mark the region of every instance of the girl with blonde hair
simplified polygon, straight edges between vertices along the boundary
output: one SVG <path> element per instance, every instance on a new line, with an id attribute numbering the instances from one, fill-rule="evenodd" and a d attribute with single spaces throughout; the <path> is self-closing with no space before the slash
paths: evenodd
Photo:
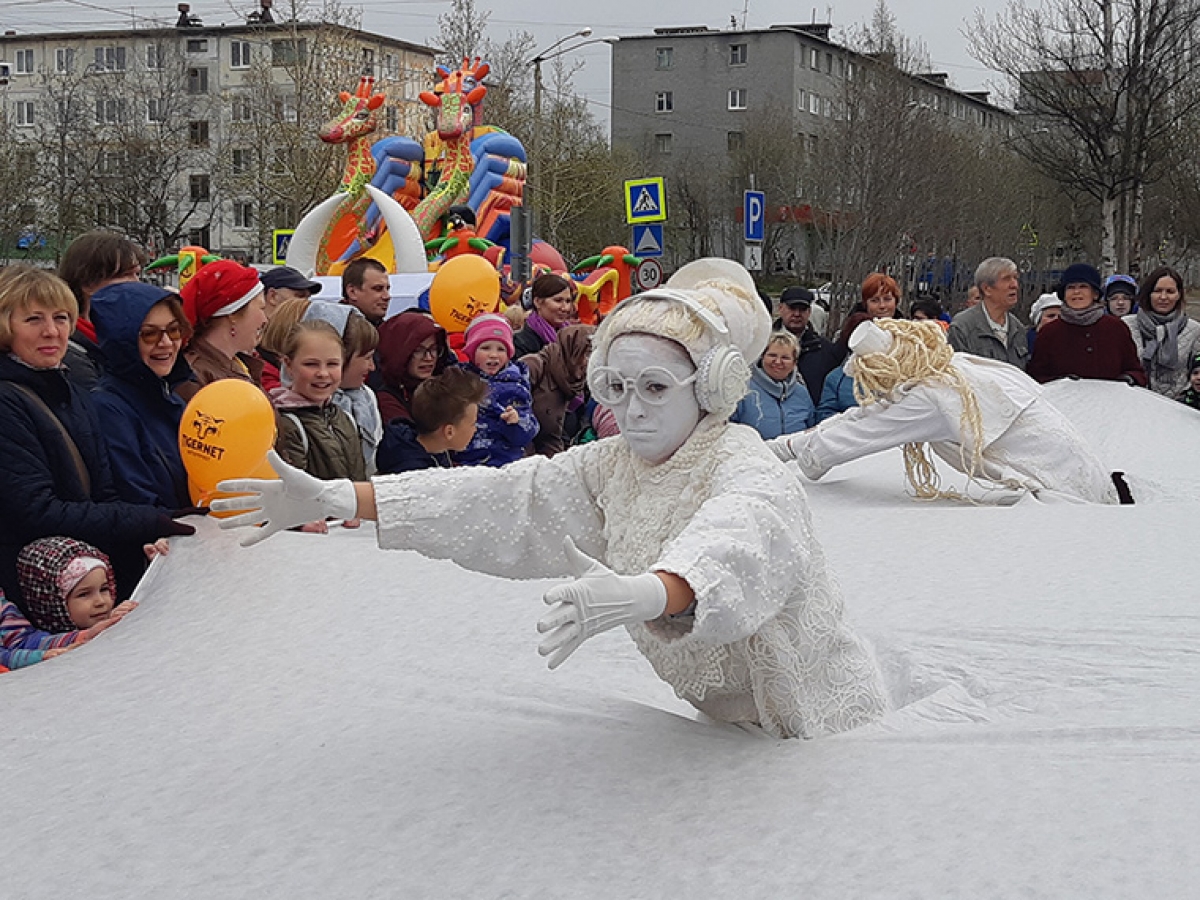
<path id="1" fill-rule="evenodd" d="M 958 491 L 942 489 L 937 470 L 929 451 L 968 477 L 968 485 L 1030 493 L 1039 498 L 1063 497 L 1085 502 L 1116 503 L 1125 483 L 1103 467 L 1071 423 L 1041 396 L 1041 388 L 1019 369 L 1008 364 L 952 351 L 939 324 L 926 321 L 878 320 L 861 324 L 851 337 L 847 371 L 853 376 L 860 406 L 827 420 L 808 432 L 779 438 L 768 443 L 783 461 L 796 460 L 805 476 L 817 481 L 834 466 L 902 445 L 908 482 L 918 499 L 962 498 Z"/>

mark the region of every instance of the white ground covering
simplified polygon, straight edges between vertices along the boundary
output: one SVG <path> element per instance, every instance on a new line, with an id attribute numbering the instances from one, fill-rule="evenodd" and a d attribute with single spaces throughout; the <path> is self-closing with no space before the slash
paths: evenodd
<path id="1" fill-rule="evenodd" d="M 915 503 L 904 496 L 902 463 L 895 451 L 836 470 L 809 490 L 820 534 L 856 625 L 875 643 L 898 710 L 877 726 L 827 740 L 775 742 L 701 720 L 652 674 L 623 633 L 603 634 L 550 674 L 535 652 L 543 583 L 496 580 L 409 553 L 378 552 L 369 529 L 325 537 L 287 533 L 248 551 L 206 522 L 199 539 L 181 540 L 144 583 L 141 608 L 91 646 L 0 678 L 0 766 L 4 788 L 5 898 L 518 898 L 1193 897 L 1200 874 L 1200 613 L 1200 415 L 1142 390 L 1079 382 L 1049 388 L 1109 464 L 1126 470 L 1144 502 L 1131 508 L 1022 503 L 1008 509 Z"/>

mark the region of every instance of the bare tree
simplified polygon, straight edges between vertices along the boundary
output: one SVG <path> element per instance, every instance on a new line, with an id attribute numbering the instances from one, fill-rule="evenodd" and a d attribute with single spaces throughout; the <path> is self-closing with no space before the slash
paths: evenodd
<path id="1" fill-rule="evenodd" d="M 317 133 L 338 107 L 338 93 L 355 89 L 365 66 L 354 30 L 357 15 L 327 3 L 318 10 L 296 7 L 293 20 L 261 26 L 257 31 L 257 48 L 241 87 L 224 98 L 230 138 L 221 151 L 219 179 L 223 193 L 245 205 L 241 221 L 254 229 L 257 258 L 269 259 L 273 229 L 294 227 L 302 215 L 334 192 L 346 161 L 345 147 L 321 142 Z M 330 17 L 314 21 L 305 19 L 311 14 Z"/>
<path id="2" fill-rule="evenodd" d="M 61 58 L 65 65 L 40 73 L 45 96 L 33 139 L 48 184 L 54 185 L 45 207 L 48 228 L 60 248 L 77 232 L 98 224 L 118 229 L 154 252 L 176 245 L 187 228 L 211 222 L 218 200 L 208 179 L 216 158 L 208 132 L 215 107 L 199 75 L 179 52 L 177 42 L 165 42 L 112 68 L 83 60 L 82 48 L 72 48 Z M 189 185 L 193 173 L 201 180 Z"/>
<path id="3" fill-rule="evenodd" d="M 1175 159 L 1175 145 L 1180 126 L 1200 113 L 1200 76 L 1193 56 L 1200 37 L 1200 4 L 1194 0 L 1049 0 L 1033 5 L 1024 0 L 1011 0 L 1007 10 L 990 21 L 980 13 L 968 42 L 974 57 L 1008 77 L 1013 98 L 1024 120 L 1013 144 L 1019 153 L 1062 186 L 1091 195 L 1100 204 L 1101 260 L 1105 270 L 1137 271 L 1142 255 L 1143 212 L 1146 188 L 1167 176 Z"/>
<path id="4" fill-rule="evenodd" d="M 439 45 L 442 52 L 438 61 L 450 68 L 457 68 L 463 60 L 485 55 L 486 47 L 486 32 L 490 11 L 478 9 L 474 0 L 451 0 L 450 9 L 438 16 L 439 31 L 435 39 Z"/>

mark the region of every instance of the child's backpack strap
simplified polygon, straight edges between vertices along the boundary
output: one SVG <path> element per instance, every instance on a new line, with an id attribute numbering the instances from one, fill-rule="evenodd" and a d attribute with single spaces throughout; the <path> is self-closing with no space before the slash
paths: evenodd
<path id="1" fill-rule="evenodd" d="M 309 449 L 309 439 L 306 431 L 299 417 L 293 413 L 284 411 L 282 414 L 294 424 L 299 432 L 300 438 L 305 459 L 307 462 Z"/>

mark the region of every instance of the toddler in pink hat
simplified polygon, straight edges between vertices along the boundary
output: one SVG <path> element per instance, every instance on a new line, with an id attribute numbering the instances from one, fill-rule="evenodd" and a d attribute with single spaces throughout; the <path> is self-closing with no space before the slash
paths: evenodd
<path id="1" fill-rule="evenodd" d="M 532 397 L 528 373 L 523 363 L 513 360 L 514 350 L 512 327 L 504 316 L 487 313 L 474 319 L 465 333 L 464 351 L 468 361 L 464 367 L 481 377 L 489 385 L 488 397 L 479 409 L 476 434 L 467 449 L 455 455 L 455 461 L 462 465 L 478 465 L 501 466 L 524 456 L 538 430 L 537 420 L 532 411 Z"/>

